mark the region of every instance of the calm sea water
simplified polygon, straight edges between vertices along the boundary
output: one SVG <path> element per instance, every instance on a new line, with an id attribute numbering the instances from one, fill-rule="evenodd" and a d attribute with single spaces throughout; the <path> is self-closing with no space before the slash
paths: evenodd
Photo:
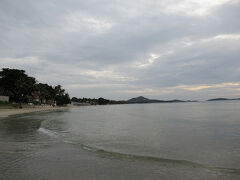
<path id="1" fill-rule="evenodd" d="M 240 179 L 240 101 L 229 101 L 227 102 L 172 103 L 168 104 L 144 104 L 122 105 L 93 106 L 83 107 L 57 112 L 28 114 L 4 119 L 0 119 L 0 179 L 63 179 L 67 178 L 74 179 L 107 179 L 145 179 L 161 177 L 165 179 L 174 179 L 182 175 L 183 180 L 184 176 L 190 179 Z M 158 175 L 152 177 L 147 173 Z M 94 173 L 91 177 L 88 172 Z M 116 168 L 109 172 L 112 167 Z"/>

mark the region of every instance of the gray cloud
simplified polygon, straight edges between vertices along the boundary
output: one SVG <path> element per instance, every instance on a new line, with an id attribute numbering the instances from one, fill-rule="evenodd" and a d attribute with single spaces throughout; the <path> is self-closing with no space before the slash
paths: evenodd
<path id="1" fill-rule="evenodd" d="M 2 0 L 0 4 L 0 32 L 1 36 L 0 47 L 0 67 L 12 67 L 24 69 L 41 81 L 53 84 L 62 84 L 73 96 L 85 96 L 94 97 L 103 96 L 109 98 L 125 99 L 132 96 L 141 95 L 158 98 L 201 98 L 219 96 L 240 96 L 240 90 L 230 83 L 238 83 L 240 78 L 240 20 L 240 2 L 236 0 L 215 0 L 210 2 L 206 1 L 188 0 L 178 1 L 174 0 L 157 2 L 144 0 L 138 1 L 108 1 L 104 0 L 98 1 L 93 0 L 85 1 L 70 0 L 66 1 L 49 0 L 35 1 L 26 1 Z M 209 88 L 200 88 L 205 86 Z"/>

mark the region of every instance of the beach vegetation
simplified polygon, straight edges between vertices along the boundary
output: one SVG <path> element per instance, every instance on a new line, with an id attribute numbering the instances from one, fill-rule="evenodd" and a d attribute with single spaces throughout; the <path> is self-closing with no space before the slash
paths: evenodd
<path id="1" fill-rule="evenodd" d="M 53 86 L 49 85 L 45 83 L 38 83 L 36 79 L 34 77 L 28 76 L 24 70 L 15 69 L 3 68 L 0 72 L 0 95 L 9 96 L 9 98 L 10 102 L 23 103 L 41 104 L 60 105 L 68 104 L 70 103 L 70 99 L 69 94 L 65 92 L 65 88 L 64 90 L 61 85 Z"/>

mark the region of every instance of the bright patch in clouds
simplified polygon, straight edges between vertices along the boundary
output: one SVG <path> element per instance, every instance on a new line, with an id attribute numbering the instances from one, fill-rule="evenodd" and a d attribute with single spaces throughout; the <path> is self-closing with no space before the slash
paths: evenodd
<path id="1" fill-rule="evenodd" d="M 136 66 L 140 68 L 144 68 L 151 65 L 160 57 L 162 56 L 160 55 L 154 54 L 150 54 L 150 57 L 144 62 L 138 62 L 137 61 Z"/>
<path id="2" fill-rule="evenodd" d="M 215 84 L 211 85 L 204 85 L 190 86 L 192 85 L 188 86 L 190 85 L 186 86 L 178 86 L 175 88 L 183 89 L 191 91 L 197 91 L 210 88 L 228 88 L 239 87 L 240 85 L 240 83 L 233 83 L 232 82 L 228 83 Z"/>
<path id="3" fill-rule="evenodd" d="M 167 6 L 164 11 L 167 13 L 184 13 L 191 16 L 203 16 L 209 14 L 211 10 L 212 9 L 218 6 L 224 5 L 226 3 L 231 3 L 238 2 L 238 0 L 185 0 L 181 1 L 172 1 L 172 4 L 170 0 L 170 5 Z"/>
<path id="4" fill-rule="evenodd" d="M 66 87 L 68 88 L 77 89 L 81 89 L 96 88 L 118 88 L 125 87 L 128 85 L 124 84 L 119 84 L 105 83 L 97 84 L 93 83 L 89 83 L 87 84 L 67 84 Z"/>
<path id="5" fill-rule="evenodd" d="M 222 35 L 218 35 L 214 37 L 214 39 L 227 40 L 240 40 L 240 34 L 220 34 Z"/>
<path id="6" fill-rule="evenodd" d="M 240 34 L 219 34 L 215 36 L 208 38 L 202 39 L 201 38 L 199 42 L 206 42 L 215 41 L 226 40 L 224 41 L 229 40 L 236 41 L 240 40 Z M 193 41 L 192 44 L 194 43 Z"/>
<path id="7" fill-rule="evenodd" d="M 181 93 L 189 94 L 190 93 L 204 93 L 204 90 L 207 89 L 211 91 L 213 91 L 219 94 L 220 94 L 225 91 L 228 92 L 233 92 L 237 93 L 233 95 L 240 95 L 239 91 L 240 87 L 240 83 L 236 82 L 231 82 L 229 83 L 224 83 L 209 85 L 182 85 L 170 87 L 154 88 L 146 88 L 136 89 L 136 87 L 133 87 L 119 91 L 116 91 L 116 93 L 134 94 L 138 94 L 139 95 L 143 94 L 154 97 L 155 96 L 163 96 L 161 97 L 172 95 L 173 97 L 180 92 Z"/>
<path id="8" fill-rule="evenodd" d="M 4 67 L 5 66 L 18 66 L 16 65 L 20 66 L 18 65 L 25 66 L 34 66 L 39 65 L 40 61 L 41 62 L 39 58 L 37 57 L 32 56 L 34 57 L 30 57 L 16 58 L 0 58 L 0 66 Z"/>
<path id="9" fill-rule="evenodd" d="M 64 30 L 68 32 L 80 32 L 84 30 L 85 29 L 91 32 L 96 33 L 102 33 L 112 28 L 114 24 L 115 23 L 110 22 L 103 18 L 99 18 L 95 17 L 85 14 L 78 12 L 74 12 L 76 13 L 71 13 L 67 15 L 65 19 L 67 21 L 63 25 Z"/>
<path id="10" fill-rule="evenodd" d="M 128 77 L 116 72 L 112 70 L 97 70 L 99 71 L 95 70 L 82 70 L 82 71 L 75 73 L 79 75 L 87 76 L 97 79 L 103 80 L 107 80 L 124 81 L 133 81 L 137 79 L 129 77 Z"/>

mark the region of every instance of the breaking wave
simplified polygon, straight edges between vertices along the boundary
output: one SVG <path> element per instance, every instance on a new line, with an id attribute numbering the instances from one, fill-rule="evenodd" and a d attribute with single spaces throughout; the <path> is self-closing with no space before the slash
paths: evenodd
<path id="1" fill-rule="evenodd" d="M 40 127 L 38 130 L 38 131 L 51 137 L 57 138 L 58 137 L 58 133 L 44 128 Z"/>
<path id="2" fill-rule="evenodd" d="M 78 143 L 68 140 L 61 138 L 62 142 L 74 145 L 80 145 L 82 149 L 91 152 L 96 153 L 102 156 L 103 157 L 118 159 L 138 160 L 141 161 L 154 161 L 166 166 L 169 165 L 177 165 L 186 166 L 194 168 L 201 168 L 210 170 L 230 174 L 228 173 L 239 174 L 240 176 L 240 169 L 231 168 L 217 167 L 213 167 L 199 163 L 191 161 L 178 159 L 172 159 L 159 157 L 151 156 L 140 155 L 134 154 L 130 154 L 118 152 L 115 152 L 95 147 L 83 144 L 78 142 Z M 56 132 L 43 128 L 39 128 L 38 131 L 47 135 L 54 138 L 60 138 L 60 135 Z"/>

